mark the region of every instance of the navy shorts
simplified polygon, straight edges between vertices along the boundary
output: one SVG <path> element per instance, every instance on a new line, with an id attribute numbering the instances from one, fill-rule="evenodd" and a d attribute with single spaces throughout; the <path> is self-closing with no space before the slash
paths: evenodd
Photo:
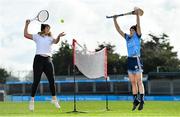
<path id="1" fill-rule="evenodd" d="M 143 68 L 142 59 L 141 61 L 140 57 L 128 57 L 128 62 L 127 60 L 128 65 L 127 63 L 128 73 L 136 74 L 137 73 L 142 73 L 143 72 Z"/>

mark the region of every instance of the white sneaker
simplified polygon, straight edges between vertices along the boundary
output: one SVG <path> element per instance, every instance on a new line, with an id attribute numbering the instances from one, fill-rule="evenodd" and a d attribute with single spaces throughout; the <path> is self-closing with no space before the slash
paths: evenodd
<path id="1" fill-rule="evenodd" d="M 29 109 L 30 111 L 34 111 L 34 101 L 30 101 L 29 104 Z"/>
<path id="2" fill-rule="evenodd" d="M 60 106 L 57 100 L 51 100 L 51 103 L 54 104 L 57 109 L 60 109 Z"/>

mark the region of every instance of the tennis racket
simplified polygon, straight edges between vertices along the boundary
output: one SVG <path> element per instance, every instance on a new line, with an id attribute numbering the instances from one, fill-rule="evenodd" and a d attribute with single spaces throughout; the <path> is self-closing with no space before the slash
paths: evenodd
<path id="1" fill-rule="evenodd" d="M 44 22 L 48 20 L 49 16 L 49 12 L 46 10 L 41 10 L 35 18 L 29 20 L 32 21 L 36 20 L 40 22 Z"/>
<path id="2" fill-rule="evenodd" d="M 122 16 L 129 15 L 133 15 L 137 13 L 140 15 L 138 16 L 142 16 L 144 14 L 143 10 L 137 7 L 136 8 L 135 6 L 134 11 L 129 12 L 122 14 L 110 16 L 106 16 L 106 18 L 112 18 Z"/>

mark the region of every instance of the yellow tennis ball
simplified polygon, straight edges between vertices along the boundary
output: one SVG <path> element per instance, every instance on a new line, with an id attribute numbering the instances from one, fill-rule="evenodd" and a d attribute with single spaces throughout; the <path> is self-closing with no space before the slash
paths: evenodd
<path id="1" fill-rule="evenodd" d="M 64 23 L 64 20 L 62 19 L 59 21 L 62 23 Z"/>

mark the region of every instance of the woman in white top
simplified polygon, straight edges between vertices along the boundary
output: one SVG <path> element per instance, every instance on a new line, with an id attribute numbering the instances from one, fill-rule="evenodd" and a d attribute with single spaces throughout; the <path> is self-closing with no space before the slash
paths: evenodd
<path id="1" fill-rule="evenodd" d="M 26 37 L 28 39 L 33 40 L 36 44 L 36 54 L 34 59 L 33 68 L 33 82 L 32 87 L 31 98 L 29 106 L 29 108 L 32 112 L 34 109 L 34 97 L 39 83 L 41 78 L 42 73 L 44 72 L 48 79 L 49 83 L 50 90 L 52 95 L 52 101 L 51 101 L 59 110 L 60 106 L 55 95 L 56 95 L 55 87 L 54 72 L 54 68 L 51 57 L 51 48 L 52 44 L 57 44 L 62 36 L 65 36 L 65 33 L 63 32 L 58 35 L 56 39 L 53 38 L 50 31 L 50 26 L 47 24 L 41 24 L 41 32 L 38 32 L 38 34 L 30 34 L 28 31 L 28 27 L 30 23 L 30 20 L 26 20 L 24 31 L 24 37 Z"/>

